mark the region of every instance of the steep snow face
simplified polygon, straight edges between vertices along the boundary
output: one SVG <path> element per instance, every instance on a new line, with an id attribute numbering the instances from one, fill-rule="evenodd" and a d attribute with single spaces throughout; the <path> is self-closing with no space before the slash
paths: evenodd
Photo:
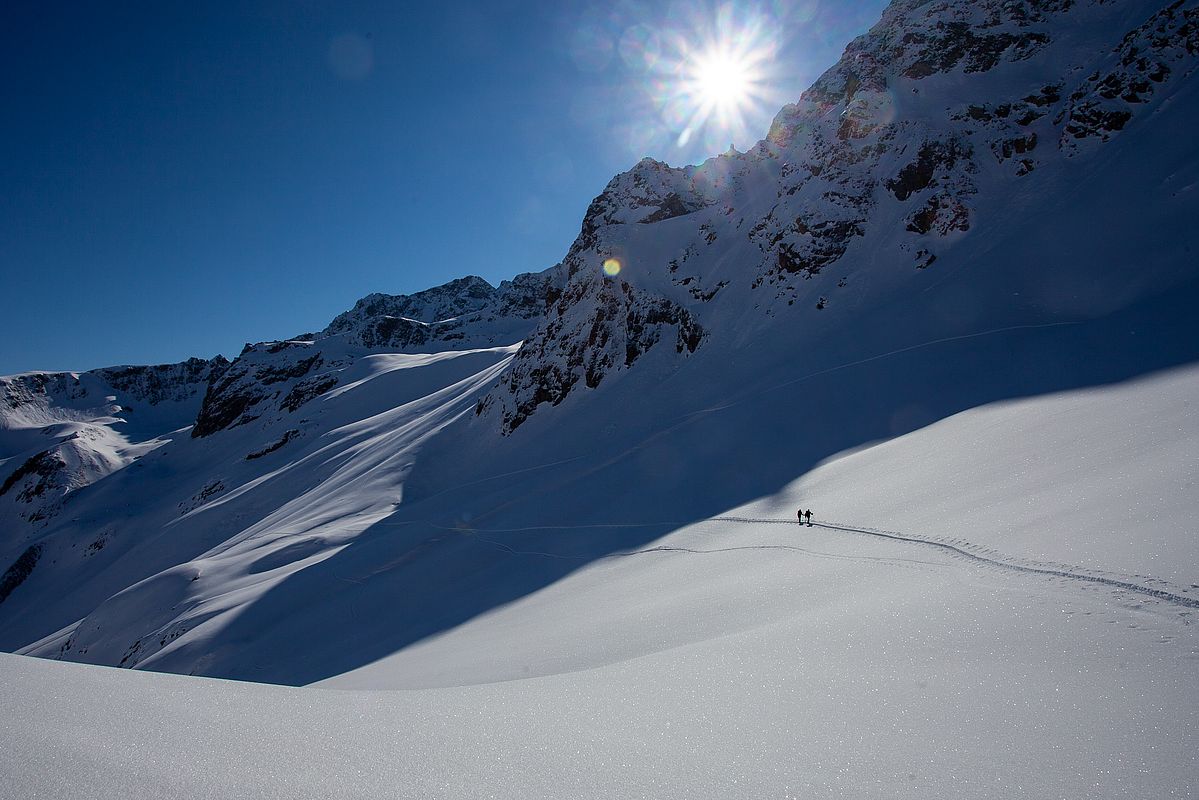
<path id="1" fill-rule="evenodd" d="M 167 434 L 192 423 L 208 383 L 221 375 L 229 363 L 219 356 L 211 360 L 194 359 L 171 365 L 110 367 L 82 373 L 32 373 L 0 378 L 3 403 L 0 407 L 0 548 L 6 547 L 44 526 L 59 510 L 67 494 L 112 473 L 159 444 Z"/>
<path id="2" fill-rule="evenodd" d="M 1054 0 L 969 2 L 894 2 L 873 30 L 851 43 L 840 62 L 776 117 L 767 138 L 746 153 L 722 155 L 696 167 L 678 169 L 647 159 L 613 180 L 588 210 L 581 232 L 564 262 L 568 281 L 513 370 L 480 411 L 493 413 L 508 434 L 543 405 L 558 405 L 577 387 L 595 388 L 608 375 L 628 369 L 653 342 L 745 339 L 747 326 L 762 329 L 775 319 L 811 327 L 810 314 L 841 304 L 860 309 L 896 292 L 928 282 L 919 272 L 949 268 L 955 246 L 979 228 L 1004 224 L 1004 203 L 1044 189 L 1072 171 L 1066 161 L 1084 158 L 1139 119 L 1149 118 L 1193 73 L 1199 53 L 1195 4 Z M 655 308 L 653 330 L 646 335 L 646 314 L 613 307 L 619 296 L 638 309 Z M 613 259 L 621 265 L 618 275 L 605 277 L 600 267 Z M 627 342 L 632 344 L 625 359 L 607 351 Z M 1152 285 L 1162 276 L 1142 275 Z M 684 357 L 696 348 L 675 348 Z"/>
<path id="3" fill-rule="evenodd" d="M 334 337 L 315 343 L 278 343 L 250 350 L 213 383 L 208 397 L 238 397 L 235 388 L 265 386 L 272 394 L 268 401 L 232 404 L 241 412 L 227 424 L 198 437 L 177 437 L 98 483 L 71 505 L 71 516 L 23 550 L 10 549 L 11 565 L 0 579 L 3 609 L 0 636 L 7 643 L 34 636 L 49 619 L 61 632 L 44 645 L 55 657 L 124 666 L 170 665 L 199 658 L 211 668 L 224 669 L 219 633 L 278 584 L 337 553 L 365 529 L 390 515 L 404 497 L 404 484 L 420 449 L 438 431 L 472 409 L 481 394 L 506 367 L 517 346 L 427 354 L 371 353 Z M 286 401 L 315 378 L 335 383 L 289 408 Z M 196 426 L 218 414 L 211 404 Z"/>

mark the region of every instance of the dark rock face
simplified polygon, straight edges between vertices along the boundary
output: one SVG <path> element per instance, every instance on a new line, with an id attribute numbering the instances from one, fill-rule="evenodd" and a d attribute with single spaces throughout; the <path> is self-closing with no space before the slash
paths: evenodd
<path id="1" fill-rule="evenodd" d="M 256 460 L 277 451 L 299 436 L 299 431 L 296 429 L 289 429 L 276 441 L 260 449 L 250 453 L 245 456 L 245 460 Z M 206 497 L 202 497 L 201 500 L 206 499 Z"/>
<path id="2" fill-rule="evenodd" d="M 613 252 L 609 236 L 622 225 L 638 223 L 649 225 L 695 213 L 711 205 L 715 182 L 700 168 L 673 168 L 647 157 L 627 172 L 613 178 L 587 210 L 580 232 L 563 262 L 550 273 L 556 277 L 546 293 L 539 326 L 525 340 L 511 368 L 477 408 L 477 414 L 498 413 L 501 434 L 510 434 L 543 405 L 557 406 L 578 388 L 594 389 L 612 375 L 631 368 L 648 351 L 665 339 L 672 339 L 676 353 L 691 354 L 701 345 L 705 331 L 689 310 L 675 300 L 635 287 L 623 279 L 602 277 L 599 267 Z M 711 300 L 728 282 L 721 282 L 709 291 L 685 278 L 675 282 L 701 303 Z M 712 227 L 701 223 L 698 233 L 708 246 L 718 239 Z"/>
<path id="3" fill-rule="evenodd" d="M 296 383 L 280 403 L 280 407 L 290 412 L 294 412 L 304 404 L 335 387 L 338 383 L 338 378 L 334 375 L 318 375 Z"/>
<path id="4" fill-rule="evenodd" d="M 803 274 L 806 278 L 818 275 L 824 267 L 840 259 L 845 252 L 852 237 L 863 235 L 864 220 L 827 220 L 808 226 L 800 220 L 794 229 L 796 233 L 810 237 L 810 244 L 801 249 L 792 243 L 780 243 L 777 252 L 777 269 L 776 273 Z"/>
<path id="5" fill-rule="evenodd" d="M 1195 59 L 1199 54 L 1199 7 L 1184 8 L 1184 0 L 1178 0 L 1155 14 L 1143 24 L 1126 35 L 1117 50 L 1118 62 L 1112 69 L 1094 72 L 1071 96 L 1068 103 L 1054 122 L 1063 125 L 1060 144 L 1068 156 L 1078 151 L 1079 140 L 1107 141 L 1131 120 L 1137 107 L 1149 102 L 1160 87 L 1176 73 L 1188 75 L 1195 70 Z"/>
<path id="6" fill-rule="evenodd" d="M 93 372 L 115 389 L 149 405 L 156 405 L 165 401 L 182 401 L 194 395 L 199 387 L 205 386 L 212 380 L 219 377 L 228 367 L 230 362 L 221 355 L 209 360 L 192 358 L 177 364 L 146 366 L 127 366 L 98 369 Z"/>
<path id="7" fill-rule="evenodd" d="M 997 163 L 1003 164 L 1013 159 L 1016 167 L 1012 175 L 1021 177 L 1033 171 L 1038 161 L 1031 157 L 1040 140 L 1033 126 L 1048 114 L 1061 99 L 1061 84 L 1050 84 L 1043 87 L 1036 93 L 1013 101 L 997 104 L 973 104 L 950 114 L 949 119 L 959 124 L 963 135 L 968 136 L 979 134 L 988 141 L 988 147 Z"/>
<path id="8" fill-rule="evenodd" d="M 357 339 L 364 347 L 373 348 L 389 347 L 403 349 L 427 345 L 433 338 L 430 324 L 412 321 L 401 317 L 383 316 L 367 320 L 358 330 Z"/>
<path id="9" fill-rule="evenodd" d="M 872 192 L 878 180 L 897 201 L 914 205 L 903 221 L 905 231 L 920 237 L 946 237 L 971 229 L 978 153 L 988 151 L 1015 179 L 1029 175 L 1046 156 L 1043 142 L 1058 139 L 1061 152 L 1070 157 L 1090 142 L 1105 142 L 1121 131 L 1170 78 L 1193 73 L 1199 53 L 1199 9 L 1186 2 L 1170 3 L 1126 35 L 1110 54 L 1093 54 L 1094 61 L 1111 63 L 1080 82 L 1076 69 L 1068 67 L 1031 93 L 996 103 L 978 102 L 950 111 L 943 130 L 928 130 L 932 124 L 894 119 L 889 115 L 887 97 L 899 79 L 918 80 L 955 70 L 965 77 L 1035 56 L 1071 25 L 1069 14 L 1079 6 L 1072 0 L 951 2 L 896 0 L 876 27 L 850 44 L 840 62 L 821 77 L 796 103 L 780 111 L 759 154 L 784 159 L 780 203 L 748 233 L 764 252 L 763 268 L 754 285 L 775 284 L 780 294 L 795 298 L 792 278 L 810 279 L 844 258 L 855 238 L 868 234 L 877 201 Z M 878 174 L 888 152 L 903 153 L 914 135 L 924 138 L 912 160 L 888 177 Z M 929 244 L 902 245 L 915 253 L 918 268 L 926 268 L 937 259 Z M 829 137 L 827 121 L 840 111 L 834 135 Z M 791 194 L 808 198 L 799 206 L 786 203 Z M 826 186 L 818 201 L 812 198 L 817 186 Z"/>
<path id="10" fill-rule="evenodd" d="M 203 437 L 237 424 L 243 424 L 257 417 L 249 417 L 247 411 L 273 394 L 244 385 L 246 373 L 234 374 L 226 373 L 226 380 L 218 381 L 210 387 L 191 433 L 192 438 Z"/>
<path id="11" fill-rule="evenodd" d="M 324 363 L 321 353 L 310 353 L 311 346 L 299 343 L 272 343 L 259 347 L 251 346 L 226 370 L 210 384 L 191 433 L 192 438 L 208 436 L 218 431 L 251 422 L 275 407 L 267 401 L 284 398 L 278 407 L 292 411 L 337 384 L 336 376 L 322 375 L 305 382 L 299 380 L 321 368 Z"/>
<path id="12" fill-rule="evenodd" d="M 37 481 L 20 492 L 17 496 L 18 501 L 27 503 L 40 496 L 56 485 L 55 476 L 67 466 L 60 456 L 51 449 L 39 453 L 29 458 L 0 484 L 0 496 L 5 495 L 25 478 L 36 477 Z"/>
<path id="13" fill-rule="evenodd" d="M 967 76 L 996 69 L 1005 63 L 1028 59 L 1050 44 L 1057 19 L 1074 5 L 1068 0 L 1037 2 L 940 2 L 931 5 L 923 0 L 899 0 L 891 4 L 879 25 L 850 44 L 840 62 L 826 73 L 794 104 L 783 109 L 773 123 L 762 155 L 786 159 L 780 204 L 750 230 L 750 238 L 764 250 L 763 270 L 754 285 L 775 284 L 780 294 L 795 299 L 792 277 L 810 279 L 844 258 L 854 239 L 868 235 L 878 199 L 874 190 L 880 183 L 898 202 L 914 204 L 904 221 L 904 229 L 915 235 L 943 237 L 970 229 L 978 144 L 992 151 L 998 162 L 1015 161 L 1014 176 L 1029 174 L 1036 165 L 1030 154 L 1038 145 L 1038 132 L 1027 129 L 1061 99 L 1060 84 L 1050 84 L 1027 98 L 998 106 L 974 105 L 950 115 L 948 130 L 930 121 L 895 119 L 891 98 L 898 80 L 919 80 L 955 70 Z M 911 151 L 907 163 L 887 176 L 884 164 Z M 923 269 L 936 259 L 927 247 L 903 246 L 925 252 L 917 260 Z M 785 199 L 793 195 L 807 198 L 797 207 Z"/>
<path id="14" fill-rule="evenodd" d="M 896 0 L 885 10 L 881 21 L 872 29 L 849 44 L 841 60 L 801 96 L 800 104 L 785 107 L 773 124 L 767 140 L 785 147 L 793 140 L 803 122 L 803 106 L 815 106 L 823 112 L 842 104 L 848 108 L 857 95 L 886 92 L 896 75 L 918 80 L 959 68 L 968 74 L 989 71 L 1003 62 L 1028 59 L 1051 41 L 1047 24 L 1053 16 L 1064 13 L 1074 5 L 1074 0 L 985 0 L 969 3 L 939 2 L 931 5 L 927 0 Z"/>
<path id="15" fill-rule="evenodd" d="M 305 376 L 315 368 L 319 367 L 323 362 L 322 355 L 318 353 L 306 358 L 302 358 L 290 364 L 285 364 L 280 366 L 266 365 L 259 367 L 256 373 L 256 379 L 260 382 L 267 385 L 278 383 Z M 278 348 L 267 350 L 272 354 L 279 352 Z"/>
<path id="16" fill-rule="evenodd" d="M 701 206 L 695 204 L 689 205 L 682 199 L 678 193 L 672 192 L 665 197 L 656 211 L 638 221 L 643 224 L 649 224 L 686 215 L 698 210 Z"/>
<path id="17" fill-rule="evenodd" d="M 952 194 L 944 193 L 929 198 L 926 204 L 910 217 L 907 224 L 907 230 L 920 234 L 927 234 L 934 231 L 944 237 L 953 231 L 967 231 L 970 226 L 970 216 L 968 207 Z M 925 268 L 933 262 L 929 260 L 924 263 Z"/>
<path id="18" fill-rule="evenodd" d="M 713 203 L 708 191 L 696 181 L 696 170 L 692 168 L 674 168 L 654 159 L 644 158 L 629 171 L 616 176 L 590 204 L 585 214 L 580 234 L 571 250 L 576 253 L 595 248 L 599 243 L 598 231 L 604 226 L 634 222 L 650 224 L 690 214 Z"/>
<path id="19" fill-rule="evenodd" d="M 504 281 L 500 285 L 494 311 L 494 318 L 498 319 L 509 318 L 533 321 L 540 319 L 561 293 L 564 282 L 561 269 L 557 265 L 548 270 L 538 273 L 526 273 L 517 276 L 510 281 Z"/>
<path id="20" fill-rule="evenodd" d="M 885 186 L 899 201 L 905 201 L 915 193 L 921 191 L 934 183 L 934 178 L 938 171 L 952 170 L 958 162 L 968 160 L 972 154 L 969 144 L 959 139 L 954 138 L 947 141 L 930 141 L 923 143 L 917 154 L 916 160 L 901 169 L 897 176 L 885 182 Z"/>
<path id="21" fill-rule="evenodd" d="M 1048 41 L 1047 35 L 1037 32 L 981 34 L 971 29 L 966 22 L 955 21 L 937 24 L 934 32 L 922 36 L 913 33 L 907 43 L 920 45 L 927 55 L 913 62 L 903 73 L 905 77 L 918 79 L 949 71 L 961 65 L 965 73 L 988 71 L 1006 56 L 1012 60 L 1027 59 Z"/>
<path id="22" fill-rule="evenodd" d="M 677 353 L 692 353 L 699 347 L 705 333 L 687 310 L 664 298 L 652 296 L 616 279 L 573 283 L 551 311 L 550 319 L 523 345 L 511 369 L 502 377 L 498 391 L 481 401 L 476 413 L 485 413 L 494 402 L 500 406 L 501 432 L 507 435 L 520 426 L 543 404 L 557 406 L 580 384 L 594 390 L 611 373 L 628 368 L 669 334 Z"/>
<path id="23" fill-rule="evenodd" d="M 10 409 L 15 410 L 27 405 L 36 403 L 50 395 L 61 397 L 71 401 L 87 397 L 87 390 L 81 383 L 78 377 L 69 373 L 33 373 L 0 380 L 0 384 L 3 388 L 5 405 Z"/>
<path id="24" fill-rule="evenodd" d="M 12 592 L 20 586 L 30 575 L 40 559 L 43 548 L 41 544 L 33 544 L 27 548 L 5 572 L 0 578 L 0 603 L 4 602 Z"/>
<path id="25" fill-rule="evenodd" d="M 874 196 L 877 179 L 863 166 L 876 159 L 889 147 L 891 133 L 871 120 L 874 100 L 860 97 L 852 114 L 855 136 L 842 138 L 843 122 L 832 137 L 817 129 L 808 132 L 807 146 L 801 158 L 791 161 L 779 193 L 779 201 L 772 210 L 752 227 L 746 236 L 762 251 L 762 266 L 752 285 L 755 289 L 767 284 L 786 285 L 793 276 L 811 279 L 844 256 L 854 239 L 864 235 L 870 213 L 876 202 Z"/>
<path id="26" fill-rule="evenodd" d="M 217 478 L 211 480 L 188 500 L 179 504 L 180 514 L 185 514 L 203 505 L 214 497 L 218 496 L 227 489 L 222 479 Z"/>

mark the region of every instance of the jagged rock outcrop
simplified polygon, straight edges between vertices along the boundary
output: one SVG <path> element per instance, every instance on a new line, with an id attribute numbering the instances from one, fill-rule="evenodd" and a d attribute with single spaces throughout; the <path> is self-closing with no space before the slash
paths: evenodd
<path id="1" fill-rule="evenodd" d="M 42 496 L 50 489 L 57 488 L 60 475 L 67 463 L 53 450 L 46 450 L 35 454 L 26 460 L 0 484 L 0 496 L 5 495 L 19 483 L 28 478 L 34 479 L 18 493 L 15 499 L 19 502 L 30 502 L 35 498 Z"/>
<path id="2" fill-rule="evenodd" d="M 0 603 L 4 602 L 12 592 L 20 586 L 31 574 L 39 561 L 43 549 L 40 544 L 33 544 L 26 548 L 21 554 L 5 571 L 0 577 Z"/>
<path id="3" fill-rule="evenodd" d="M 705 332 L 692 313 L 677 300 L 619 277 L 620 245 L 613 241 L 613 231 L 633 225 L 646 227 L 706 209 L 720 189 L 720 182 L 701 167 L 673 168 L 647 157 L 627 172 L 616 176 L 590 204 L 577 237 L 562 264 L 552 272 L 565 285 L 550 294 L 540 324 L 524 343 L 513 366 L 490 395 L 476 408 L 477 414 L 497 413 L 500 431 L 506 435 L 518 428 L 543 404 L 558 405 L 578 387 L 596 389 L 608 374 L 631 368 L 642 355 L 664 339 L 670 339 L 677 354 L 692 354 L 701 344 Z M 675 281 L 676 286 L 687 286 L 689 300 L 714 297 L 724 285 L 707 291 L 689 281 Z M 603 263 L 617 263 L 617 274 L 604 275 Z M 713 242 L 716 235 L 705 227 L 704 234 Z"/>
<path id="4" fill-rule="evenodd" d="M 493 287 L 482 278 L 471 276 L 411 295 L 372 294 L 358 301 L 353 309 L 338 316 L 317 338 L 342 335 L 349 341 L 367 348 L 385 348 L 397 350 L 414 350 L 433 346 L 482 347 L 512 344 L 525 336 L 560 291 L 562 283 L 558 269 L 551 269 L 541 273 L 527 273 Z"/>
<path id="5" fill-rule="evenodd" d="M 558 405 L 580 384 L 594 390 L 611 373 L 632 367 L 643 354 L 665 339 L 677 354 L 694 353 L 705 334 L 688 310 L 664 298 L 652 296 L 619 279 L 607 279 L 591 284 L 576 280 L 550 311 L 550 320 L 524 343 L 512 368 L 502 377 L 499 389 L 478 405 L 477 413 L 483 414 L 493 401 L 499 404 L 501 431 L 506 434 L 516 430 L 541 404 Z"/>
<path id="6" fill-rule="evenodd" d="M 167 401 L 179 402 L 192 397 L 200 386 L 204 386 L 221 375 L 228 368 L 230 361 L 219 355 L 211 359 L 190 358 L 183 362 L 167 365 L 110 367 L 95 370 L 94 374 L 110 386 L 134 400 L 154 405 Z"/>
<path id="7" fill-rule="evenodd" d="M 523 274 L 494 288 L 482 278 L 471 276 L 411 295 L 372 294 L 358 301 L 353 309 L 336 317 L 322 333 L 291 340 L 247 345 L 237 359 L 209 385 L 191 435 L 197 439 L 274 414 L 293 414 L 321 395 L 337 387 L 341 372 L 363 351 L 416 352 L 493 347 L 519 343 L 561 295 L 562 269 L 555 267 L 540 273 Z"/>
<path id="8" fill-rule="evenodd" d="M 336 371 L 342 364 L 328 364 L 323 353 L 308 341 L 288 341 L 247 346 L 226 371 L 210 384 L 191 432 L 193 438 L 204 437 L 221 430 L 247 424 L 266 414 L 281 409 L 292 413 L 315 397 L 337 385 Z"/>
<path id="9" fill-rule="evenodd" d="M 112 413 L 132 409 L 136 403 L 156 406 L 166 402 L 183 403 L 202 394 L 209 382 L 220 376 L 229 365 L 228 360 L 219 355 L 211 359 L 192 358 L 175 364 L 140 366 L 120 366 L 101 368 L 82 373 L 28 373 L 0 378 L 0 387 L 8 413 L 0 415 L 0 429 L 9 429 L 40 421 L 44 424 L 66 420 L 87 420 L 104 410 Z"/>
<path id="10" fill-rule="evenodd" d="M 1161 86 L 1173 77 L 1184 78 L 1194 71 L 1199 50 L 1199 8 L 1182 0 L 1177 0 L 1164 8 L 1124 37 L 1115 53 L 1115 62 L 1095 71 L 1072 92 L 1054 122 L 1061 127 L 1060 147 L 1070 156 L 1079 151 L 1082 139 L 1105 142 L 1125 127 L 1138 108 L 1149 102 Z"/>
<path id="11" fill-rule="evenodd" d="M 710 187 L 705 187 L 699 179 L 699 172 L 695 167 L 675 168 L 650 158 L 644 158 L 631 169 L 614 177 L 600 194 L 591 203 L 585 214 L 580 238 L 576 243 L 576 248 L 585 249 L 595 244 L 595 234 L 601 226 L 617 224 L 637 223 L 650 224 L 692 213 L 711 204 Z"/>
<path id="12" fill-rule="evenodd" d="M 27 374 L 0 378 L 0 386 L 3 390 L 5 406 L 11 411 L 32 412 L 36 414 L 48 404 L 48 397 L 56 397 L 68 400 L 76 400 L 87 397 L 87 387 L 80 383 L 79 376 L 71 373 L 29 373 Z M 4 423 L 5 427 L 12 427 L 13 423 L 7 421 L 11 415 L 6 415 Z"/>

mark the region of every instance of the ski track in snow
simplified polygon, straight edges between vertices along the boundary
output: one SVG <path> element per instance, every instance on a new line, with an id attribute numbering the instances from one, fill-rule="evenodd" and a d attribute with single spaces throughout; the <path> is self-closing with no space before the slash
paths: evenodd
<path id="1" fill-rule="evenodd" d="M 992 549 L 984 549 L 960 539 L 945 541 L 886 530 L 858 527 L 836 522 L 813 522 L 810 526 L 932 547 L 975 563 L 1014 572 L 1061 578 L 1100 585 L 1149 597 L 1186 608 L 1199 609 L 1199 599 L 1104 574 L 1100 571 L 1007 556 Z M 908 563 L 937 566 L 936 562 L 912 559 L 857 556 L 829 553 L 793 545 L 772 544 L 735 546 L 719 548 L 698 548 L 664 545 L 629 551 L 620 551 L 596 557 L 538 551 L 520 550 L 497 540 L 484 538 L 481 534 L 578 529 L 622 529 L 656 527 L 682 527 L 691 523 L 652 522 L 648 523 L 601 523 L 571 526 L 536 526 L 513 528 L 479 529 L 460 528 L 432 525 L 436 529 L 470 534 L 479 541 L 493 546 L 513 555 L 542 557 L 576 561 L 604 560 L 662 553 L 679 553 L 703 555 L 754 550 L 787 550 L 825 558 Z M 796 521 L 780 519 L 723 516 L 710 518 L 709 522 L 727 522 L 741 524 L 769 524 L 808 527 Z M 1169 586 L 1167 582 L 1148 576 L 1139 576 L 1147 581 Z"/>
<path id="2" fill-rule="evenodd" d="M 989 556 L 968 550 L 969 543 L 958 544 L 912 536 L 896 532 L 856 527 L 829 522 L 812 524 L 828 529 L 861 534 L 934 547 L 979 563 L 1012 571 L 1063 578 L 1102 585 L 1143 595 L 1184 607 L 1199 609 L 1199 600 L 1164 590 L 1146 586 L 1129 581 L 1059 565 L 1046 564 L 1025 559 L 1017 560 L 992 550 L 986 550 Z M 1152 581 L 1165 584 L 1161 579 L 1147 578 Z"/>
<path id="3" fill-rule="evenodd" d="M 944 566 L 938 562 L 892 557 L 861 556 L 831 553 L 793 545 L 747 545 L 718 548 L 695 548 L 665 545 L 636 550 L 616 552 L 597 557 L 593 560 L 625 558 L 656 553 L 681 553 L 701 555 L 743 551 L 784 550 L 797 552 L 822 558 L 855 561 L 869 561 L 893 564 L 912 564 L 935 567 Z M 502 542 L 479 536 L 473 531 L 475 540 L 491 545 L 512 555 L 537 556 L 564 560 L 581 561 L 592 560 L 589 556 L 578 556 L 540 551 L 518 550 Z M 610 525 L 608 526 L 584 526 L 589 527 L 642 527 L 631 525 Z M 461 530 L 455 529 L 445 528 L 445 530 Z"/>

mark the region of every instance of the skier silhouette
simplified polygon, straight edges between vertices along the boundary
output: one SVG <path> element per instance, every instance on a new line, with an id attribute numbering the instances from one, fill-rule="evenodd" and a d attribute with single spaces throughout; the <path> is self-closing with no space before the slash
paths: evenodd
<path id="1" fill-rule="evenodd" d="M 811 512 L 809 508 L 805 513 L 807 526 L 812 527 L 811 516 Z"/>
<path id="2" fill-rule="evenodd" d="M 797 512 L 798 520 L 802 526 L 804 520 L 804 511 L 801 507 Z"/>

